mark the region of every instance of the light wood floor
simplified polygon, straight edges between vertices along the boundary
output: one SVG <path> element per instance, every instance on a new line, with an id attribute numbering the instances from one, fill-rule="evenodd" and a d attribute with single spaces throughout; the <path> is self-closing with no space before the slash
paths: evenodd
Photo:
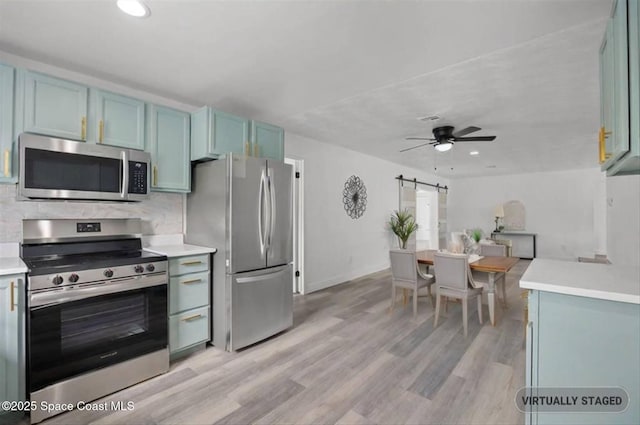
<path id="1" fill-rule="evenodd" d="M 126 412 L 72 412 L 52 418 L 43 424 L 274 424 L 370 424 L 440 424 L 519 424 L 525 421 L 512 402 L 516 391 L 524 385 L 525 360 L 522 310 L 523 306 L 517 282 L 530 262 L 521 260 L 507 276 L 508 309 L 497 308 L 499 324 L 493 328 L 489 323 L 485 300 L 484 325 L 479 325 L 475 311 L 475 302 L 470 304 L 468 337 L 463 337 L 461 306 L 453 303 L 437 329 L 433 328 L 433 309 L 426 297 L 419 299 L 417 318 L 412 317 L 411 304 L 403 307 L 400 300 L 392 315 L 388 311 L 390 296 L 390 275 L 387 270 L 309 295 L 295 297 L 294 328 L 281 335 L 237 353 L 227 353 L 212 347 L 173 364 L 169 373 L 104 398 L 102 401 L 134 401 L 136 409 Z"/>

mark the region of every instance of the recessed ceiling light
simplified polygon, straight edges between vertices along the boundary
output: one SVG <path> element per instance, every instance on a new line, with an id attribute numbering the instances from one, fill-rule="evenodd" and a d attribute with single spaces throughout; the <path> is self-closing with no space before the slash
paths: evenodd
<path id="1" fill-rule="evenodd" d="M 468 153 L 473 156 L 478 155 L 479 155 L 479 151 L 472 151 Z"/>
<path id="2" fill-rule="evenodd" d="M 489 165 L 487 166 L 485 167 L 487 168 L 496 168 L 496 165 Z"/>
<path id="3" fill-rule="evenodd" d="M 118 8 L 128 15 L 136 17 L 148 17 L 150 14 L 150 9 L 142 2 L 138 0 L 117 0 L 117 4 Z"/>

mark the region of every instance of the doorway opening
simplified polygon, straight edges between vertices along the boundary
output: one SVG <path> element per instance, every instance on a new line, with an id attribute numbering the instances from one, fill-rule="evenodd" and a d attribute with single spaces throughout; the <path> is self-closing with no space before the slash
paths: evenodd
<path id="1" fill-rule="evenodd" d="M 429 190 L 418 189 L 416 192 L 416 222 L 418 225 L 418 229 L 416 233 L 416 250 L 439 249 L 438 232 L 438 192 Z"/>
<path id="2" fill-rule="evenodd" d="M 305 294 L 304 279 L 304 175 L 303 171 L 304 165 L 304 159 L 285 158 L 285 163 L 293 166 L 292 167 L 293 194 L 292 198 L 293 206 L 293 260 L 293 281 L 292 283 L 293 293 Z"/>

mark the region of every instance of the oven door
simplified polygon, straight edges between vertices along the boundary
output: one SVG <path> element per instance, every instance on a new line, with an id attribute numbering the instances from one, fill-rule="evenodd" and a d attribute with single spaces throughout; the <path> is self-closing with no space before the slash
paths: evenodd
<path id="1" fill-rule="evenodd" d="M 28 339 L 28 353 L 29 389 L 31 393 L 53 384 L 92 370 L 98 369 L 146 354 L 168 348 L 167 279 L 165 273 L 124 279 L 103 284 L 88 284 L 78 288 L 29 294 Z"/>
<path id="2" fill-rule="evenodd" d="M 105 146 L 52 138 L 24 133 L 20 137 L 20 176 L 19 183 L 20 195 L 25 198 L 50 198 L 73 199 L 112 200 L 127 201 L 129 175 L 128 168 L 123 165 L 128 163 L 128 150 Z"/>

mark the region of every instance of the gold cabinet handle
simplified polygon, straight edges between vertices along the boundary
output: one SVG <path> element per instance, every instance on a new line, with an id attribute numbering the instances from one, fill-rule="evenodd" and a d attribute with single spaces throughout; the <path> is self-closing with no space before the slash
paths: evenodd
<path id="1" fill-rule="evenodd" d="M 81 124 L 81 139 L 84 140 L 86 139 L 86 124 L 87 122 L 86 117 L 82 117 Z"/>
<path id="2" fill-rule="evenodd" d="M 610 156 L 611 158 L 611 153 L 606 153 L 606 140 L 611 133 L 606 131 L 604 126 L 599 129 L 599 163 L 601 164 L 605 162 Z"/>
<path id="3" fill-rule="evenodd" d="M 10 155 L 11 151 L 7 148 L 4 153 L 4 175 L 5 177 L 9 177 L 11 176 L 10 163 Z"/>
<path id="4" fill-rule="evenodd" d="M 258 157 L 259 157 L 259 146 L 256 142 L 253 146 L 254 147 L 253 152 L 253 156 Z"/>
<path id="5" fill-rule="evenodd" d="M 157 186 L 157 166 L 154 165 L 153 168 L 153 186 Z"/>
<path id="6" fill-rule="evenodd" d="M 202 281 L 202 279 L 193 279 L 189 280 L 181 281 L 182 284 L 187 284 L 197 283 Z"/>
<path id="7" fill-rule="evenodd" d="M 203 317 L 202 314 L 198 314 L 190 316 L 181 319 L 181 321 L 189 322 L 190 321 Z"/>
<path id="8" fill-rule="evenodd" d="M 201 264 L 204 262 L 197 260 L 199 261 L 190 261 L 181 263 L 181 265 L 188 266 L 196 265 Z"/>
<path id="9" fill-rule="evenodd" d="M 103 143 L 104 137 L 104 122 L 105 121 L 101 120 L 99 122 L 99 143 Z"/>
<path id="10" fill-rule="evenodd" d="M 14 293 L 15 283 L 12 281 L 11 280 L 10 287 L 10 311 L 14 311 L 15 307 L 15 297 Z"/>
<path id="11" fill-rule="evenodd" d="M 251 156 L 251 150 L 249 141 L 246 141 L 245 144 L 245 156 Z"/>

